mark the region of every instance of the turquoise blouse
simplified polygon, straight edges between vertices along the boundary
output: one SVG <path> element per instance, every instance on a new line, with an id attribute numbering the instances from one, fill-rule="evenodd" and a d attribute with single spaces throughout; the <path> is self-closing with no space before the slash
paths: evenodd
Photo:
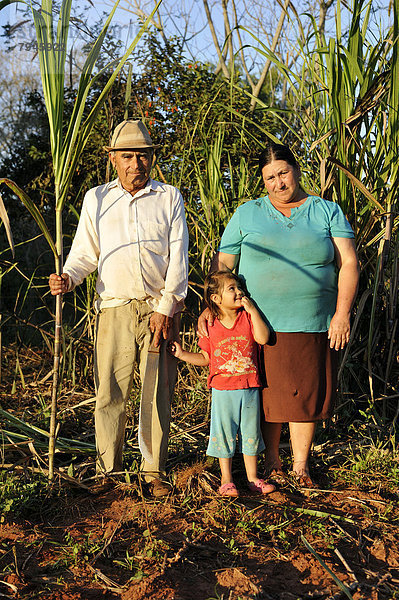
<path id="1" fill-rule="evenodd" d="M 336 306 L 337 290 L 337 274 L 334 249 L 331 238 L 353 238 L 354 234 L 340 207 L 334 203 L 315 196 L 308 196 L 305 202 L 297 208 L 291 208 L 291 217 L 285 217 L 271 203 L 268 196 L 249 201 L 239 207 L 232 217 L 223 234 L 219 248 L 221 252 L 240 255 L 239 273 L 245 280 L 251 296 L 273 329 L 279 332 L 320 332 L 327 331 Z"/>

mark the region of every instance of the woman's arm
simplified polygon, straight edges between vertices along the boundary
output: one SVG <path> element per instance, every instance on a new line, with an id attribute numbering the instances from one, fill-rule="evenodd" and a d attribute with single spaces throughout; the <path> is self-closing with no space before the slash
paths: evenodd
<path id="1" fill-rule="evenodd" d="M 330 341 L 330 347 L 338 350 L 344 347 L 349 340 L 350 332 L 350 313 L 357 293 L 359 276 L 359 264 L 355 247 L 354 240 L 350 238 L 342 238 L 336 237 L 332 239 L 335 251 L 336 262 L 339 270 L 338 279 L 338 291 L 336 309 L 335 313 L 332 318 L 328 333 Z"/>
<path id="2" fill-rule="evenodd" d="M 228 270 L 233 271 L 238 264 L 240 255 L 230 254 L 217 251 L 214 256 L 211 265 L 211 271 L 222 270 Z"/>

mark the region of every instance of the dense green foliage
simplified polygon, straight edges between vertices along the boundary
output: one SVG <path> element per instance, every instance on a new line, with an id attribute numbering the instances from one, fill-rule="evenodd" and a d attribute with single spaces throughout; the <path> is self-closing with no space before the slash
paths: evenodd
<path id="1" fill-rule="evenodd" d="M 105 106 L 100 114 L 73 177 L 67 200 L 67 210 L 64 214 L 64 246 L 67 252 L 72 239 L 84 194 L 88 189 L 114 177 L 103 145 L 108 143 L 113 127 L 127 115 L 132 118 L 141 118 L 147 125 L 154 139 L 162 145 L 153 175 L 179 187 L 185 199 L 188 217 L 197 227 L 191 227 L 191 267 L 194 280 L 198 283 L 202 281 L 207 265 L 201 263 L 203 252 L 209 258 L 213 253 L 223 228 L 238 202 L 249 194 L 248 181 L 258 181 L 255 165 L 262 137 L 259 127 L 273 126 L 273 119 L 261 110 L 255 123 L 247 125 L 249 137 L 243 135 L 242 123 L 248 110 L 248 102 L 240 90 L 231 89 L 212 72 L 211 64 L 190 63 L 184 56 L 176 38 L 163 42 L 152 32 L 146 35 L 144 47 L 137 55 L 131 80 L 131 96 L 126 106 L 127 71 L 115 82 Z M 6 157 L 1 165 L 2 171 L 11 179 L 19 181 L 52 223 L 54 198 L 52 170 L 47 127 L 16 141 L 13 157 Z M 94 84 L 84 112 L 89 113 L 109 75 L 106 71 Z M 66 89 L 64 110 L 67 122 L 72 111 L 76 93 L 74 89 Z M 32 112 L 44 113 L 43 102 L 37 94 L 27 96 L 27 104 Z M 15 205 L 17 214 L 12 214 L 14 224 L 27 217 L 23 207 L 10 200 L 6 206 Z M 33 264 L 26 265 L 26 248 L 17 252 L 24 269 L 29 270 Z M 43 276 L 51 270 L 51 266 L 42 262 L 40 266 Z M 29 162 L 22 176 L 20 167 L 27 155 Z M 233 177 L 238 172 L 241 179 L 236 189 Z M 14 225 L 16 241 L 23 241 Z M 248 172 L 243 179 L 243 165 L 248 165 Z"/>

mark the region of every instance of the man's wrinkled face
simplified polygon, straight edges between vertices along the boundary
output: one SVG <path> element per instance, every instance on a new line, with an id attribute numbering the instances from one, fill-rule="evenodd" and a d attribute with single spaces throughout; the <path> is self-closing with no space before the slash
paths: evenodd
<path id="1" fill-rule="evenodd" d="M 117 150 L 109 153 L 110 159 L 117 172 L 119 178 L 123 188 L 132 193 L 144 188 L 149 178 L 152 164 L 153 152 L 149 149 L 144 150 Z"/>

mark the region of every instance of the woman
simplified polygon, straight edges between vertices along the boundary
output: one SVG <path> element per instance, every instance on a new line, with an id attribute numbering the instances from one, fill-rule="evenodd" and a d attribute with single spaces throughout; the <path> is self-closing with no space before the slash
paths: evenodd
<path id="1" fill-rule="evenodd" d="M 313 484 L 309 471 L 309 456 L 317 421 L 331 417 L 336 389 L 336 352 L 348 343 L 350 332 L 350 312 L 357 290 L 359 270 L 352 230 L 338 205 L 307 193 L 300 186 L 300 169 L 290 149 L 286 145 L 270 143 L 260 156 L 259 165 L 268 196 L 247 202 L 239 207 L 228 224 L 222 237 L 218 253 L 212 265 L 214 269 L 234 269 L 239 263 L 238 272 L 244 279 L 254 301 L 269 323 L 274 334 L 271 341 L 264 348 L 266 383 L 263 393 L 264 422 L 263 431 L 266 447 L 266 466 L 272 476 L 281 476 L 282 463 L 278 454 L 282 423 L 289 422 L 293 461 L 292 470 L 300 485 L 310 488 Z M 205 320 L 198 327 L 203 334 Z"/>

